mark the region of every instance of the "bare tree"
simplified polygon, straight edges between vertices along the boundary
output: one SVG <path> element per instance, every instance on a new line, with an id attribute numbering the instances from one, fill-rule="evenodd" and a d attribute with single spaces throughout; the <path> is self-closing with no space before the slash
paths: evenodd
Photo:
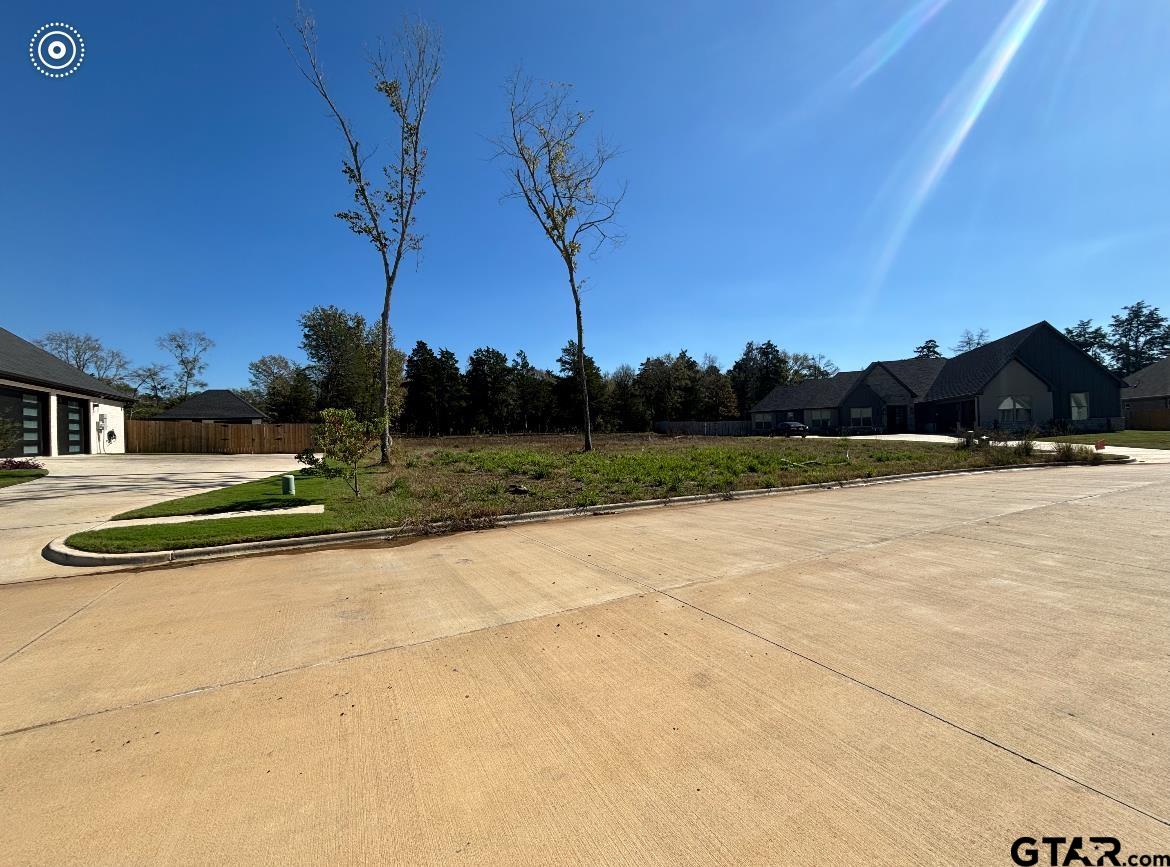
<path id="1" fill-rule="evenodd" d="M 122 381 L 129 372 L 130 362 L 126 355 L 119 350 L 106 348 L 100 339 L 88 334 L 81 334 L 65 331 L 50 331 L 34 343 L 84 372 L 112 384 Z"/>
<path id="2" fill-rule="evenodd" d="M 363 148 L 348 117 L 340 109 L 329 90 L 317 51 L 316 22 L 310 14 L 298 6 L 294 27 L 300 42 L 296 49 L 285 43 L 299 71 L 323 100 L 347 145 L 341 170 L 353 189 L 354 209 L 336 213 L 354 233 L 368 238 L 379 254 L 384 276 L 384 296 L 381 316 L 380 399 L 384 426 L 380 438 L 381 463 L 390 463 L 390 372 L 391 354 L 389 321 L 392 295 L 405 252 L 420 252 L 423 237 L 414 231 L 415 209 L 424 192 L 422 182 L 427 156 L 421 132 L 429 101 L 440 74 L 442 59 L 439 31 L 420 19 L 405 19 L 392 56 L 381 48 L 367 59 L 376 90 L 386 98 L 396 125 L 393 158 L 381 169 L 383 180 L 380 186 L 370 179 L 365 166 L 372 153 Z"/>
<path id="3" fill-rule="evenodd" d="M 167 398 L 173 388 L 168 367 L 160 362 L 132 369 L 127 376 L 128 383 L 134 388 L 136 394 L 145 395 L 157 402 L 161 402 Z"/>
<path id="4" fill-rule="evenodd" d="M 622 239 L 614 233 L 614 222 L 626 188 L 611 197 L 599 192 L 596 184 L 605 166 L 619 153 L 599 137 L 592 146 L 582 144 L 577 138 L 593 113 L 580 110 L 570 99 L 571 85 L 551 82 L 539 87 L 519 70 L 506 81 L 510 125 L 508 133 L 496 140 L 497 156 L 505 159 L 512 189 L 506 196 L 522 199 L 564 262 L 575 309 L 577 338 L 575 342 L 582 395 L 585 452 L 592 450 L 592 440 L 581 300 L 585 280 L 579 275 L 579 257 L 584 245 L 591 245 L 591 254 Z"/>
<path id="5" fill-rule="evenodd" d="M 186 329 L 179 329 L 160 337 L 157 342 L 160 349 L 167 351 L 174 358 L 177 369 L 175 380 L 175 388 L 184 398 L 188 395 L 191 388 L 205 388 L 207 383 L 198 377 L 208 368 L 204 356 L 216 344 L 201 331 L 190 331 Z"/>
<path id="6" fill-rule="evenodd" d="M 989 342 L 989 333 L 987 328 L 980 328 L 978 331 L 973 333 L 970 329 L 964 329 L 956 345 L 951 347 L 951 351 L 957 353 L 966 352 L 979 347 Z"/>

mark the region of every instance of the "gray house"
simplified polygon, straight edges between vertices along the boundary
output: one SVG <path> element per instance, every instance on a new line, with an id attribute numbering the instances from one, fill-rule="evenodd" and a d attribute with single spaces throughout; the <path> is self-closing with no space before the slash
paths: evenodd
<path id="1" fill-rule="evenodd" d="M 234 424 L 259 424 L 267 419 L 266 414 L 229 389 L 210 389 L 190 396 L 177 405 L 154 416 L 153 420 L 172 421 L 176 420 Z"/>
<path id="2" fill-rule="evenodd" d="M 1170 409 L 1170 356 L 1152 364 L 1130 375 L 1126 380 L 1130 387 L 1123 394 L 1123 402 L 1127 420 L 1132 412 L 1163 409 Z"/>
<path id="3" fill-rule="evenodd" d="M 1013 429 L 1056 426 L 1089 431 L 1124 428 L 1120 394 L 1126 383 L 1044 321 L 949 359 L 919 358 L 873 362 L 865 370 L 840 373 L 829 379 L 777 387 L 752 410 L 753 431 L 766 434 L 780 420 L 802 421 L 811 428 L 838 433 L 899 432 L 947 433 L 975 427 Z"/>

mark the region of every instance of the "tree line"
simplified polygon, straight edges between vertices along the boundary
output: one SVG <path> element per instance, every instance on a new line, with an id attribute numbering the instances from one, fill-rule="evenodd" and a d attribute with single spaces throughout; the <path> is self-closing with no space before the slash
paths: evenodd
<path id="1" fill-rule="evenodd" d="M 388 398 L 392 426 L 407 434 L 422 436 L 527 432 L 581 431 L 585 410 L 578 345 L 570 339 L 561 350 L 555 371 L 536 367 L 522 349 L 511 356 L 491 346 L 476 348 L 463 362 L 450 350 L 418 341 L 407 355 L 392 345 Z M 697 359 L 686 350 L 645 359 L 636 367 L 626 363 L 604 374 L 590 355 L 584 353 L 590 427 L 605 431 L 647 431 L 655 421 L 746 418 L 751 407 L 777 385 L 833 375 L 837 367 L 822 355 L 785 351 L 769 341 L 749 344 L 727 371 L 710 355 Z M 249 364 L 250 386 L 238 391 L 277 422 L 313 421 L 323 408 L 352 408 L 359 419 L 375 422 L 380 416 L 380 330 L 360 314 L 320 305 L 300 316 L 304 365 L 281 355 L 265 355 Z"/>

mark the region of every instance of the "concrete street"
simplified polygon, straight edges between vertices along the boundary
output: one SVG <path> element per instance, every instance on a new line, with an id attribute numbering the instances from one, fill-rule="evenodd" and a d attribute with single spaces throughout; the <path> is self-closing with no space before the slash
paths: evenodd
<path id="1" fill-rule="evenodd" d="M 1010 843 L 1020 835 L 1115 835 L 1126 852 L 1170 852 L 1170 465 L 1141 465 L 974 474 L 783 497 L 636 512 L 418 540 L 407 545 L 325 550 L 147 571 L 116 572 L 0 587 L 0 848 L 5 864 L 257 863 L 1008 864 Z"/>
<path id="2" fill-rule="evenodd" d="M 48 562 L 40 553 L 51 539 L 97 526 L 115 514 L 165 500 L 291 471 L 298 467 L 292 455 L 143 455 L 85 455 L 37 458 L 49 469 L 48 477 L 31 482 L 0 489 L 0 583 L 77 574 L 77 569 Z"/>

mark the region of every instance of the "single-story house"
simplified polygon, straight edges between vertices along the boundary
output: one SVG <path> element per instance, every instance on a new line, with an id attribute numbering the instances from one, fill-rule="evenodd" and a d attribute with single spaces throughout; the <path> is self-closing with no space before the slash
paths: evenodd
<path id="1" fill-rule="evenodd" d="M 759 404 L 752 408 L 752 422 L 753 432 L 766 433 L 781 421 L 795 421 L 804 423 L 816 431 L 825 432 L 838 430 L 842 425 L 840 415 L 840 403 L 862 376 L 862 371 L 840 372 L 829 378 L 805 380 L 791 385 L 775 387 Z"/>
<path id="2" fill-rule="evenodd" d="M 1170 409 L 1170 356 L 1152 364 L 1130 375 L 1126 380 L 1130 387 L 1122 396 L 1127 420 L 1131 412 L 1164 409 Z"/>
<path id="3" fill-rule="evenodd" d="M 125 409 L 134 398 L 10 332 L 0 327 L 0 419 L 16 428 L 19 442 L 0 454 L 7 457 L 110 453 L 123 453 L 125 449 Z"/>
<path id="4" fill-rule="evenodd" d="M 814 429 L 837 433 L 902 432 L 945 433 L 977 427 L 1016 430 L 1032 426 L 1094 431 L 1124 429 L 1120 392 L 1128 384 L 1078 347 L 1050 323 L 1044 321 L 949 359 L 918 358 L 873 362 L 863 370 L 842 372 L 831 378 L 777 387 L 752 409 L 753 431 L 764 434 L 784 420 L 801 421 Z"/>
<path id="5" fill-rule="evenodd" d="M 176 420 L 234 424 L 260 424 L 267 419 L 266 414 L 229 389 L 211 389 L 190 396 L 177 405 L 154 416 L 152 420 Z"/>

